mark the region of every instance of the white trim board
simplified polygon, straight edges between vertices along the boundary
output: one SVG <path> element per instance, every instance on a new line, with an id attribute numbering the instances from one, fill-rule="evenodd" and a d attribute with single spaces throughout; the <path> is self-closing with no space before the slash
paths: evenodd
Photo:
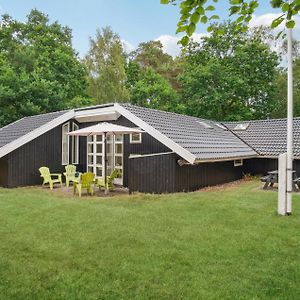
<path id="1" fill-rule="evenodd" d="M 6 155 L 27 143 L 47 132 L 56 127 L 68 121 L 74 117 L 74 110 L 70 110 L 64 114 L 45 124 L 13 141 L 3 146 L 0 150 L 0 158 Z"/>
<path id="2" fill-rule="evenodd" d="M 99 108 L 91 109 L 76 111 L 75 114 L 75 119 L 79 122 L 81 123 L 92 122 L 111 121 L 116 120 L 119 118 L 120 114 L 115 110 L 114 105 L 111 105 L 111 106 Z"/>
<path id="3" fill-rule="evenodd" d="M 131 154 L 129 157 L 129 159 L 141 158 L 150 157 L 156 156 L 167 155 L 174 154 L 174 152 L 161 152 L 161 153 L 145 154 L 146 155 L 136 154 Z"/>
<path id="4" fill-rule="evenodd" d="M 138 126 L 150 135 L 160 142 L 165 145 L 187 161 L 192 164 L 196 161 L 196 156 L 166 136 L 150 125 L 145 122 L 129 111 L 128 110 L 117 103 L 115 103 L 114 106 L 117 112 L 118 112 L 132 122 Z"/>

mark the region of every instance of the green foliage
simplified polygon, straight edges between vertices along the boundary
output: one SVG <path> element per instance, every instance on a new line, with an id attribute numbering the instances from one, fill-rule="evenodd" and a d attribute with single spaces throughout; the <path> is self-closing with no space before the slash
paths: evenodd
<path id="1" fill-rule="evenodd" d="M 130 54 L 130 61 L 137 63 L 142 69 L 152 68 L 154 70 L 163 77 L 171 84 L 174 89 L 178 91 L 179 87 L 177 78 L 178 74 L 182 71 L 182 64 L 178 58 L 175 59 L 171 56 L 163 51 L 163 44 L 159 41 L 150 41 L 148 42 L 140 43 L 137 49 Z"/>
<path id="2" fill-rule="evenodd" d="M 98 104 L 117 101 L 120 102 L 129 100 L 129 93 L 126 87 L 125 56 L 120 38 L 116 33 L 115 34 L 109 26 L 101 30 L 97 30 L 95 39 L 91 38 L 90 41 L 90 50 L 84 61 L 87 67 L 89 74 L 88 80 L 89 84 L 88 92 L 91 97 L 93 97 Z"/>
<path id="3" fill-rule="evenodd" d="M 214 4 L 222 1 L 217 0 L 206 1 L 183 0 L 160 0 L 161 4 L 178 4 L 180 8 L 180 19 L 177 25 L 177 33 L 181 32 L 185 34 L 180 41 L 183 46 L 187 46 L 193 33 L 195 32 L 197 23 L 205 24 L 219 18 L 218 14 L 214 12 L 216 10 Z M 260 0 L 229 0 L 229 16 L 236 16 L 235 23 L 237 29 L 246 32 L 248 23 L 251 21 L 253 14 L 259 5 Z M 281 9 L 282 13 L 278 18 L 274 19 L 272 26 L 274 28 L 279 26 L 284 21 L 287 28 L 293 28 L 295 25 L 295 21 L 293 20 L 293 16 L 299 13 L 300 7 L 300 0 L 271 0 L 272 8 Z M 209 25 L 207 29 L 209 32 L 213 29 Z M 222 34 L 222 31 L 218 32 Z"/>
<path id="4" fill-rule="evenodd" d="M 169 111 L 180 111 L 179 100 L 177 93 L 173 90 L 171 86 L 166 79 L 165 79 L 151 68 L 147 68 L 146 70 L 140 69 L 138 75 L 137 79 L 132 83 L 130 91 L 131 93 L 131 102 L 136 105 L 158 109 Z M 133 63 L 130 68 L 136 67 Z"/>
<path id="5" fill-rule="evenodd" d="M 272 117 L 278 118 L 282 118 L 286 117 L 287 113 L 287 74 L 285 69 L 283 69 L 277 74 L 276 81 L 276 105 L 272 113 Z M 294 91 L 294 117 L 300 117 L 300 84 L 299 86 L 300 78 L 300 59 L 298 56 L 294 62 L 293 68 L 294 86 L 293 93 Z"/>
<path id="6" fill-rule="evenodd" d="M 71 40 L 71 31 L 68 27 L 64 27 L 56 22 L 50 24 L 47 16 L 36 10 L 32 10 L 25 23 L 19 22 L 6 15 L 2 16 L 0 31 L 0 126 L 6 124 L 22 117 L 34 114 L 54 111 L 80 105 L 83 102 L 75 103 L 74 99 L 85 99 L 82 101 L 89 102 L 85 97 L 86 83 L 86 71 L 72 47 Z"/>
<path id="7" fill-rule="evenodd" d="M 183 73 L 180 77 L 182 88 L 183 101 L 185 105 L 187 114 L 211 119 L 222 120 L 233 120 L 267 118 L 275 105 L 274 98 L 275 89 L 274 82 L 278 62 L 278 58 L 261 39 L 258 34 L 247 32 L 239 32 L 233 23 L 225 23 L 213 26 L 211 36 L 204 38 L 201 44 L 191 43 L 186 53 L 187 64 Z M 218 34 L 219 30 L 224 31 L 223 35 Z"/>
<path id="8" fill-rule="evenodd" d="M 131 97 L 130 99 L 132 103 L 142 106 L 147 107 L 170 111 L 182 111 L 177 92 L 176 92 L 179 88 L 177 77 L 181 71 L 179 59 L 174 60 L 171 56 L 163 52 L 161 41 L 150 41 L 145 43 L 141 43 L 136 50 L 130 54 L 130 58 L 126 67 L 127 81 L 127 86 L 130 91 Z"/>

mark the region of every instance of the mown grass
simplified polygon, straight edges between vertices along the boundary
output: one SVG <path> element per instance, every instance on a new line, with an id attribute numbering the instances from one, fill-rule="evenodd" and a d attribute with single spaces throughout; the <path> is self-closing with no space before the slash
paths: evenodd
<path id="1" fill-rule="evenodd" d="M 259 190 L 260 183 L 256 181 L 242 183 L 226 189 L 215 189 L 192 193 L 155 196 L 151 195 L 137 195 L 106 198 L 64 198 L 49 191 L 35 188 L 8 189 L 0 189 L 0 299 L 270 299 L 300 299 L 300 196 L 294 196 L 294 214 L 290 217 L 277 217 L 276 212 L 277 193 Z"/>

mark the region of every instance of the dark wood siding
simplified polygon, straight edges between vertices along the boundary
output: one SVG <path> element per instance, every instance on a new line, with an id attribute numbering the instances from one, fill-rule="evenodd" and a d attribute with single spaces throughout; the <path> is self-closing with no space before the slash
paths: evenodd
<path id="1" fill-rule="evenodd" d="M 242 178 L 242 167 L 234 167 L 233 161 L 209 163 L 203 163 L 195 165 L 178 165 L 177 160 L 180 158 L 174 153 L 172 154 L 168 154 L 135 158 L 129 159 L 129 183 L 128 183 L 130 191 L 135 191 L 151 193 L 180 192 L 193 191 L 205 187 L 230 182 Z"/>
<path id="2" fill-rule="evenodd" d="M 163 155 L 148 156 L 133 158 L 129 159 L 128 178 L 128 185 L 131 192 L 137 191 L 147 193 L 171 193 L 176 191 L 175 184 L 175 173 L 176 163 L 175 158 L 173 154 L 167 154 Z"/>
<path id="3" fill-rule="evenodd" d="M 266 175 L 268 171 L 277 170 L 278 168 L 278 159 L 264 158 L 256 158 L 254 159 L 244 160 L 243 171 L 244 173 L 248 173 L 252 175 Z M 294 168 L 296 171 L 298 176 L 300 176 L 300 160 L 294 160 Z"/>
<path id="4" fill-rule="evenodd" d="M 8 185 L 8 167 L 7 156 L 6 156 L 0 159 L 0 186 L 5 187 L 9 186 Z"/>
<path id="5" fill-rule="evenodd" d="M 202 163 L 194 165 L 186 165 L 180 166 L 176 163 L 176 171 L 175 184 L 178 191 L 193 191 L 205 187 L 231 182 L 242 178 L 243 174 L 241 167 L 234 167 L 233 161 L 226 161 L 224 162 Z"/>
<path id="6" fill-rule="evenodd" d="M 19 148 L 7 155 L 8 157 L 8 186 L 11 187 L 29 185 L 33 185 L 41 183 L 40 175 L 38 170 L 41 166 L 45 166 L 49 167 L 52 173 L 63 172 L 64 166 L 61 165 L 61 156 L 62 146 L 61 142 L 62 132 L 62 127 L 58 126 L 37 138 Z"/>

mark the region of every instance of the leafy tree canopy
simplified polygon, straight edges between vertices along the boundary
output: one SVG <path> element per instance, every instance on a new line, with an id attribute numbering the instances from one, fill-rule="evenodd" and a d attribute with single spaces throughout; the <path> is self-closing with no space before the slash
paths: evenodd
<path id="1" fill-rule="evenodd" d="M 49 23 L 48 16 L 36 10 L 32 10 L 25 23 L 14 20 L 8 15 L 3 15 L 1 19 L 0 34 L 0 126 L 20 118 L 24 116 L 64 109 L 74 105 L 78 106 L 89 101 L 85 98 L 86 82 L 86 71 L 73 48 L 71 42 L 71 30 L 67 27 L 60 26 L 59 22 Z M 75 104 L 74 102 L 75 97 L 77 99 Z"/>
<path id="2" fill-rule="evenodd" d="M 196 29 L 197 23 L 209 24 L 207 29 L 210 33 L 214 28 L 210 23 L 219 18 L 218 13 L 215 13 L 216 9 L 215 4 L 222 1 L 216 0 L 159 0 L 163 4 L 178 4 L 180 8 L 180 19 L 177 25 L 177 33 L 181 32 L 185 34 L 182 38 L 180 42 L 185 47 L 189 42 L 190 38 Z M 264 1 L 266 0 L 228 0 L 229 6 L 229 16 L 236 16 L 236 28 L 245 32 L 247 29 L 247 25 L 252 18 L 253 14 L 258 7 L 260 2 Z M 295 25 L 295 21 L 293 20 L 293 16 L 299 13 L 300 8 L 300 4 L 299 0 L 271 0 L 270 2 L 273 8 L 280 9 L 282 13 L 279 17 L 273 20 L 272 25 L 273 28 L 278 27 L 281 23 L 285 22 L 285 26 L 292 29 Z M 219 33 L 222 33 L 221 28 Z"/>
<path id="3" fill-rule="evenodd" d="M 129 57 L 131 61 L 135 62 L 142 68 L 146 69 L 151 68 L 166 79 L 172 86 L 175 90 L 179 90 L 178 82 L 177 78 L 178 74 L 182 71 L 182 64 L 179 58 L 173 59 L 173 57 L 163 51 L 163 44 L 159 41 L 151 41 L 147 42 L 140 43 L 138 47 L 135 51 L 131 52 Z"/>
<path id="4" fill-rule="evenodd" d="M 191 43 L 187 49 L 186 56 L 187 64 L 185 69 L 180 77 L 182 88 L 183 99 L 186 109 L 186 113 L 190 115 L 205 117 L 210 119 L 227 120 L 234 120 L 264 118 L 268 117 L 274 106 L 274 94 L 275 90 L 274 83 L 278 62 L 278 58 L 261 39 L 259 35 L 255 33 L 238 31 L 233 23 L 223 23 L 219 25 L 213 25 L 211 35 L 202 39 L 202 43 Z M 224 34 L 220 35 L 218 33 L 221 29 Z"/>
<path id="5" fill-rule="evenodd" d="M 88 83 L 89 81 L 89 95 L 95 99 L 97 104 L 115 101 L 127 101 L 129 98 L 129 93 L 126 87 L 125 55 L 120 38 L 116 33 L 114 33 L 110 27 L 105 27 L 100 30 L 98 29 L 96 33 L 96 37 L 90 39 L 90 49 L 88 54 L 85 58 L 85 63 L 89 72 Z"/>
<path id="6" fill-rule="evenodd" d="M 127 68 L 129 82 L 129 86 L 131 95 L 131 103 L 141 106 L 158 109 L 177 112 L 182 111 L 179 103 L 179 98 L 176 92 L 172 88 L 168 81 L 154 70 L 153 68 L 142 69 L 137 63 L 131 62 Z"/>

